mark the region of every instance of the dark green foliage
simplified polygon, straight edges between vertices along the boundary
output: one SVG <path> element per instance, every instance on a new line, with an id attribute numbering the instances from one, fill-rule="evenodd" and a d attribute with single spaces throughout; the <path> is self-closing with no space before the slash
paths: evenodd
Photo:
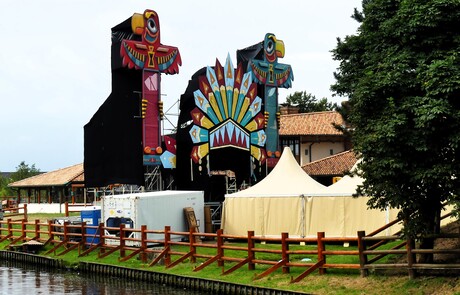
<path id="1" fill-rule="evenodd" d="M 400 214 L 406 221 L 405 232 L 411 236 L 439 231 L 438 217 L 444 202 L 454 203 L 459 196 L 460 142 L 460 62 L 459 56 L 460 40 L 460 0 L 444 0 L 418 1 L 412 0 L 364 0 L 361 13 L 357 9 L 352 17 L 361 24 L 357 35 L 347 36 L 344 40 L 338 39 L 337 47 L 333 50 L 334 58 L 341 63 L 335 76 L 337 81 L 331 88 L 338 94 L 349 97 L 348 121 L 354 127 L 353 142 L 355 150 L 363 160 L 360 165 L 365 181 L 359 194 L 371 196 L 368 203 L 370 207 L 383 209 L 388 206 L 402 209 Z"/>
<path id="2" fill-rule="evenodd" d="M 323 98 L 318 101 L 315 96 L 305 91 L 301 92 L 296 92 L 287 96 L 286 101 L 287 106 L 296 106 L 299 108 L 299 112 L 302 113 L 318 112 L 335 110 L 337 107 L 337 103 L 328 102 L 327 98 Z"/>
<path id="3" fill-rule="evenodd" d="M 9 178 L 7 178 L 0 176 L 0 196 L 12 196 L 14 193 L 12 189 L 8 187 L 8 184 L 17 181 L 30 177 L 34 176 L 40 173 L 40 170 L 35 167 L 35 164 L 32 164 L 32 166 L 30 166 L 23 161 L 16 167 L 16 171 L 12 173 L 11 174 Z"/>

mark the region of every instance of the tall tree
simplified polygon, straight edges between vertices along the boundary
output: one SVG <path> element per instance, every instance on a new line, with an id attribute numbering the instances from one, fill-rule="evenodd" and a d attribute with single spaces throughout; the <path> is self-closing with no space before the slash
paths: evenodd
<path id="1" fill-rule="evenodd" d="M 361 24 L 356 35 L 347 36 L 344 40 L 338 39 L 337 47 L 332 51 L 335 59 L 341 63 L 335 75 L 336 82 L 331 88 L 337 94 L 349 97 L 350 111 L 348 120 L 354 128 L 353 135 L 354 150 L 362 156 L 361 172 L 365 180 L 358 194 L 370 196 L 368 203 L 369 207 L 383 209 L 389 206 L 401 209 L 400 215 L 405 221 L 404 232 L 411 237 L 439 231 L 439 217 L 444 203 L 458 201 L 460 185 L 460 88 L 460 0 L 363 0 L 362 11 L 355 10 L 353 18 Z M 423 239 L 421 247 L 432 247 L 432 241 Z"/>
<path id="2" fill-rule="evenodd" d="M 40 170 L 35 167 L 35 164 L 32 164 L 32 166 L 30 166 L 23 161 L 16 167 L 16 171 L 10 174 L 9 177 L 2 177 L 0 174 L 0 196 L 12 196 L 13 194 L 13 190 L 9 187 L 8 186 L 9 183 L 21 180 L 30 177 L 34 176 L 40 173 Z"/>
<path id="3" fill-rule="evenodd" d="M 286 104 L 290 106 L 296 106 L 299 108 L 299 112 L 302 113 L 317 112 L 335 110 L 338 104 L 330 102 L 324 97 L 318 101 L 315 96 L 305 91 L 302 92 L 296 92 L 287 96 L 286 100 Z"/>
<path id="4" fill-rule="evenodd" d="M 16 167 L 16 171 L 12 173 L 10 177 L 12 182 L 18 181 L 26 178 L 34 176 L 40 173 L 39 169 L 35 167 L 35 163 L 30 166 L 23 161 Z"/>
<path id="5" fill-rule="evenodd" d="M 9 179 L 6 177 L 2 177 L 4 176 L 0 175 L 0 197 L 6 196 L 10 196 L 11 194 L 11 190 L 12 189 L 8 188 Z"/>

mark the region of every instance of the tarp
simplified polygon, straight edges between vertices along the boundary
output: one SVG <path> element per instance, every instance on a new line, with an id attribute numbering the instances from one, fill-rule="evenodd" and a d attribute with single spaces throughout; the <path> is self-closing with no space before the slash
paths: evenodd
<path id="1" fill-rule="evenodd" d="M 319 232 L 325 232 L 326 236 L 341 237 L 356 237 L 358 231 L 363 230 L 369 233 L 383 226 L 397 217 L 397 210 L 371 210 L 367 208 L 367 197 L 354 198 L 357 186 L 363 182 L 362 178 L 345 176 L 333 185 L 325 187 L 306 174 L 296 162 L 289 148 L 285 148 L 282 156 L 272 172 L 263 180 L 255 186 L 233 194 L 227 194 L 225 198 L 222 225 L 225 234 L 246 236 L 248 231 L 254 231 L 255 235 L 264 236 L 277 236 L 286 231 L 290 236 L 313 237 Z M 401 228 L 397 226 L 383 232 L 381 235 L 388 235 L 393 234 Z"/>

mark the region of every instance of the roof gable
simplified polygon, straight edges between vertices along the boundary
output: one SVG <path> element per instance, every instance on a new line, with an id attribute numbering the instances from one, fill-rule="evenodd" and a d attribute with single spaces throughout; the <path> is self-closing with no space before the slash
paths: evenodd
<path id="1" fill-rule="evenodd" d="M 323 176 L 342 175 L 346 172 L 350 171 L 353 166 L 357 160 L 356 156 L 352 150 L 348 150 L 316 161 L 303 165 L 302 168 L 308 175 L 319 176 Z"/>
<path id="2" fill-rule="evenodd" d="M 83 162 L 72 166 L 49 172 L 37 175 L 21 180 L 11 183 L 7 186 L 15 188 L 27 187 L 52 186 L 63 186 L 69 183 L 78 181 L 79 182 L 83 175 Z"/>

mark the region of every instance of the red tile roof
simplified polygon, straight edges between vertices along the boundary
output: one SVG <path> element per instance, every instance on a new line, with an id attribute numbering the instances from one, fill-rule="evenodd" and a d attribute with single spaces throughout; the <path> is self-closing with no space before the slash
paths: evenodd
<path id="1" fill-rule="evenodd" d="M 280 117 L 280 126 L 279 133 L 281 136 L 300 135 L 342 135 L 342 132 L 338 131 L 331 123 L 335 123 L 340 125 L 345 124 L 340 114 L 334 111 L 324 111 L 326 112 L 302 113 L 298 114 L 282 115 Z"/>
<path id="2" fill-rule="evenodd" d="M 346 172 L 350 171 L 354 164 L 356 163 L 357 159 L 353 151 L 354 150 L 349 150 L 309 163 L 302 166 L 302 169 L 308 174 L 312 176 L 325 176 L 342 175 Z"/>

